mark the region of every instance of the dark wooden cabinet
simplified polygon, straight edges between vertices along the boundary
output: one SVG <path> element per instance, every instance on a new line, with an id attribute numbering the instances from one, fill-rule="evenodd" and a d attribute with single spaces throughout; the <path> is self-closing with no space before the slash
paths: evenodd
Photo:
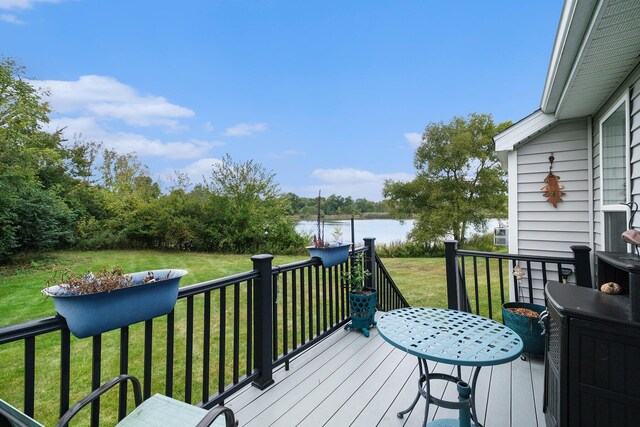
<path id="1" fill-rule="evenodd" d="M 548 334 L 546 342 L 544 411 L 546 416 L 547 426 L 596 427 L 640 427 L 640 323 L 631 321 L 628 295 L 607 295 L 591 288 L 583 288 L 549 281 L 546 288 L 547 306 L 549 311 Z"/>

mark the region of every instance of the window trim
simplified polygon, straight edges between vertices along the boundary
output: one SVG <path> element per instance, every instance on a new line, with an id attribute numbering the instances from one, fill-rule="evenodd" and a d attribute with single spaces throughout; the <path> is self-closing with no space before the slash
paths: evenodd
<path id="1" fill-rule="evenodd" d="M 604 173 L 603 160 L 603 123 L 619 109 L 621 105 L 624 105 L 625 111 L 625 178 L 626 192 L 625 197 L 627 201 L 631 201 L 631 173 L 630 150 L 630 93 L 628 88 L 623 95 L 609 108 L 599 121 L 599 154 L 600 164 L 599 183 L 600 193 L 601 213 L 600 230 L 602 238 L 602 246 L 605 251 L 609 250 L 605 233 L 605 225 L 606 221 L 605 216 L 605 212 L 625 212 L 627 224 L 630 217 L 629 209 L 625 206 L 621 204 L 607 205 L 604 204 L 604 194 L 603 177 Z M 627 243 L 627 252 L 631 252 L 631 246 Z"/>

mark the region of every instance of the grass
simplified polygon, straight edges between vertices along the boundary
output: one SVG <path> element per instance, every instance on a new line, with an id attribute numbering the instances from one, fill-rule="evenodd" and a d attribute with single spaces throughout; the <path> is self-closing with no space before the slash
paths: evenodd
<path id="1" fill-rule="evenodd" d="M 27 256 L 13 266 L 0 268 L 0 300 L 3 304 L 3 315 L 0 319 L 0 327 L 56 314 L 51 300 L 44 297 L 39 292 L 57 269 L 68 268 L 79 273 L 104 268 L 122 267 L 125 273 L 160 268 L 182 268 L 190 271 L 181 281 L 182 286 L 219 278 L 252 270 L 250 255 L 237 255 L 148 251 L 113 251 L 57 252 L 43 255 Z M 445 264 L 444 259 L 407 258 L 392 258 L 383 262 L 402 293 L 412 306 L 446 307 L 447 298 Z M 47 425 L 56 423 L 58 404 L 60 345 L 59 334 L 53 333 L 38 337 L 36 341 L 36 418 Z M 22 408 L 23 371 L 23 346 L 21 342 L 0 346 L 0 398 Z M 72 337 L 72 388 L 71 403 L 90 392 L 92 339 L 79 340 Z M 185 365 L 178 356 L 185 358 L 186 305 L 183 300 L 176 307 L 174 397 L 181 398 L 184 394 Z M 165 317 L 153 320 L 154 341 L 152 393 L 164 393 Z M 193 387 L 193 402 L 200 401 L 201 374 L 203 366 L 202 343 L 203 298 L 195 298 L 194 315 L 199 324 L 194 324 Z M 102 381 L 118 375 L 119 333 L 114 331 L 102 335 Z M 143 340 L 144 332 L 143 323 L 130 327 L 129 372 L 142 379 Z M 211 319 L 211 384 L 214 391 L 217 384 L 218 345 L 220 318 Z M 106 425 L 115 424 L 115 394 L 101 400 L 102 415 L 100 420 Z M 232 313 L 223 313 L 227 323 L 228 343 L 226 361 L 230 363 L 229 347 L 232 340 Z M 276 256 L 273 265 L 281 265 L 307 258 L 303 256 Z M 479 288 L 482 314 L 487 312 L 487 287 L 483 283 Z M 494 287 L 492 294 L 493 307 L 499 307 L 499 298 Z M 233 307 L 233 291 L 227 292 L 227 307 Z M 219 296 L 213 296 L 212 311 L 218 311 Z M 471 306 L 475 308 L 475 294 L 470 287 Z M 86 423 L 89 411 L 85 410 L 79 424 Z M 478 277 L 486 277 L 484 270 L 479 268 Z M 243 308 L 246 297 L 243 292 L 240 297 Z M 240 343 L 247 333 L 240 331 Z M 472 271 L 467 271 L 467 277 L 472 277 Z M 492 283 L 497 283 L 497 279 L 492 277 Z M 240 361 L 246 353 L 241 352 Z"/>

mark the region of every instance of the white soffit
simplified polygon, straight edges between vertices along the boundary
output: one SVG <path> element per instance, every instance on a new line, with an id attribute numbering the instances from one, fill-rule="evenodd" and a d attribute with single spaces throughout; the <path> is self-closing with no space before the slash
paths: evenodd
<path id="1" fill-rule="evenodd" d="M 495 149 L 497 152 L 513 150 L 515 146 L 531 138 L 536 136 L 541 132 L 553 125 L 558 121 L 554 114 L 547 114 L 538 110 L 514 124 L 494 137 Z"/>
<path id="2" fill-rule="evenodd" d="M 555 112 L 556 117 L 563 119 L 593 115 L 608 99 L 640 61 L 640 0 L 602 0 L 597 4 L 582 38 L 580 47 L 559 99 Z M 550 112 L 548 104 L 545 111 Z"/>

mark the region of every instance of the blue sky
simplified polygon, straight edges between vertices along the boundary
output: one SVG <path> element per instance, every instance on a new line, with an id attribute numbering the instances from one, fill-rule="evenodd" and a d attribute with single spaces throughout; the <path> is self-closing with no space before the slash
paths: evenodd
<path id="1" fill-rule="evenodd" d="M 28 76 L 51 91 L 52 128 L 64 128 L 68 139 L 78 134 L 124 153 L 134 151 L 157 179 L 166 184 L 173 170 L 185 171 L 197 183 L 226 152 L 238 161 L 253 159 L 274 172 L 282 190 L 313 197 L 317 191 L 380 200 L 384 178 L 410 180 L 414 174 L 413 152 L 425 125 L 476 112 L 492 114 L 497 122 L 520 119 L 538 108 L 562 4 L 562 0 L 437 2 L 424 0 L 367 1 L 187 0 L 179 2 L 100 0 L 0 0 L 0 54 L 17 60 L 26 67 Z"/>

